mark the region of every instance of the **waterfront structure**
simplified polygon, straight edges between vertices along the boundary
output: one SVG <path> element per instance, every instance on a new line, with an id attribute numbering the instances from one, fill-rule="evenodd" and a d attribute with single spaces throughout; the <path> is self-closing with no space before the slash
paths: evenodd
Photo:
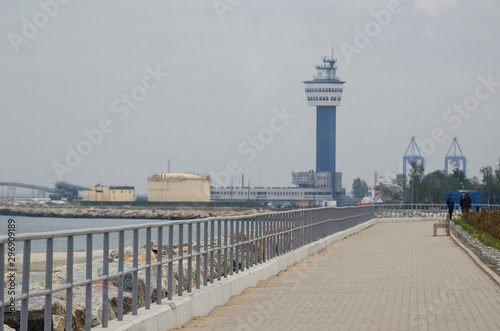
<path id="1" fill-rule="evenodd" d="M 336 180 L 336 107 L 340 106 L 343 90 L 344 81 L 340 81 L 336 72 L 336 59 L 334 59 L 332 51 L 332 58 L 323 57 L 323 63 L 316 66 L 316 74 L 311 81 L 304 81 L 308 106 L 316 106 L 316 172 L 323 172 L 327 171 L 335 175 L 331 176 L 332 198 L 335 201 L 337 189 Z"/>
<path id="2" fill-rule="evenodd" d="M 39 185 L 28 184 L 17 182 L 0 182 L 1 191 L 0 204 L 13 204 L 16 198 L 27 196 L 17 191 L 16 193 L 16 188 L 19 188 L 23 190 L 30 190 L 29 194 L 33 196 L 33 197 L 42 198 L 49 194 L 52 200 L 58 200 L 62 199 L 71 200 L 79 198 L 79 193 L 89 188 L 60 181 L 55 183 L 55 187 L 51 188 Z"/>
<path id="3" fill-rule="evenodd" d="M 167 174 L 154 175 L 148 179 L 148 201 L 153 202 L 165 202 L 169 201 L 184 202 L 199 202 L 210 201 L 210 177 L 186 173 L 165 173 Z"/>
<path id="4" fill-rule="evenodd" d="M 87 190 L 83 190 L 83 201 L 99 201 L 103 202 L 107 201 L 116 202 L 128 202 L 135 201 L 135 191 L 133 186 L 109 186 L 95 185 L 97 186 L 92 186 Z"/>
<path id="5" fill-rule="evenodd" d="M 292 172 L 292 183 L 297 186 L 293 187 L 223 187 L 218 188 L 214 187 L 211 188 L 211 200 L 215 201 L 254 202 L 260 202 L 272 206 L 296 207 L 305 205 L 313 207 L 317 206 L 334 205 L 336 204 L 331 197 L 332 192 L 330 172 L 323 172 L 310 171 L 306 172 Z M 345 196 L 345 189 L 341 188 L 342 177 L 338 172 L 336 182 L 338 186 L 337 190 L 339 196 Z"/>

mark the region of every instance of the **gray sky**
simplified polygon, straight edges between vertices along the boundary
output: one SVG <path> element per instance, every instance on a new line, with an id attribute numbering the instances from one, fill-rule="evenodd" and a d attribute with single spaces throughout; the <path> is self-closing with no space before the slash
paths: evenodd
<path id="1" fill-rule="evenodd" d="M 259 1 L 222 0 L 212 1 L 110 1 L 42 0 L 38 2 L 1 1 L 0 9 L 0 152 L 0 181 L 17 181 L 51 186 L 59 179 L 82 185 L 134 185 L 139 193 L 146 193 L 148 176 L 166 171 L 169 158 L 172 172 L 216 173 L 224 184 L 222 171 L 235 174 L 234 183 L 240 186 L 242 171 L 253 186 L 290 186 L 292 171 L 306 171 L 315 167 L 315 110 L 307 105 L 302 81 L 311 79 L 316 64 L 335 47 L 339 77 L 346 82 L 341 106 L 337 110 L 337 171 L 343 172 L 343 186 L 350 190 L 353 178 L 360 177 L 372 186 L 374 170 L 385 176 L 402 172 L 401 159 L 413 135 L 418 139 L 426 157 L 426 172 L 443 169 L 445 155 L 455 135 L 468 161 L 468 176 L 478 175 L 481 165 L 497 166 L 500 153 L 499 107 L 500 101 L 500 3 L 494 0 L 332 1 Z M 250 137 L 257 137 L 255 148 Z"/>

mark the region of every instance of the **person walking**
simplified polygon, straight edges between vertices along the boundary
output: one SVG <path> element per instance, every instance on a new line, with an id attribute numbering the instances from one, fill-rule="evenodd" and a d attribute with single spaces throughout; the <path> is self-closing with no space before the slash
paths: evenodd
<path id="1" fill-rule="evenodd" d="M 463 210 L 465 199 L 465 193 L 462 193 L 462 195 L 460 199 L 460 207 L 463 214 Z"/>
<path id="2" fill-rule="evenodd" d="M 466 193 L 465 196 L 463 208 L 463 213 L 467 214 L 469 211 L 471 207 L 472 203 L 472 201 L 468 193 Z"/>
<path id="3" fill-rule="evenodd" d="M 451 193 L 446 201 L 446 205 L 448 206 L 449 217 L 449 221 L 450 219 L 451 221 L 454 208 L 454 202 L 452 194 Z"/>

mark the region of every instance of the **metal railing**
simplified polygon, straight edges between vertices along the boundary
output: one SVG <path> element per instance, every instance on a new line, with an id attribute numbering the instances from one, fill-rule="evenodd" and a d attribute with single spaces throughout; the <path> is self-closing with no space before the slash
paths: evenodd
<path id="1" fill-rule="evenodd" d="M 395 218 L 418 217 L 446 217 L 448 212 L 448 208 L 446 204 L 398 204 L 390 205 L 381 204 L 379 205 L 375 205 L 375 218 Z M 479 210 L 487 209 L 492 210 L 500 209 L 500 205 L 478 204 L 473 204 L 471 209 L 479 208 Z M 460 206 L 455 204 L 455 213 L 461 214 Z"/>
<path id="2" fill-rule="evenodd" d="M 373 219 L 374 206 L 325 208 L 309 209 L 231 217 L 151 223 L 141 225 L 17 235 L 15 239 L 16 243 L 23 242 L 22 292 L 4 301 L 4 284 L 0 293 L 0 325 L 3 329 L 5 309 L 12 309 L 11 301 L 20 302 L 20 330 L 28 330 L 28 316 L 29 300 L 41 296 L 45 297 L 44 320 L 44 330 L 51 330 L 53 294 L 65 293 L 65 330 L 73 330 L 73 296 L 75 289 L 85 287 L 85 330 L 92 328 L 92 309 L 93 297 L 101 294 L 93 292 L 93 285 L 102 282 L 102 326 L 107 328 L 110 305 L 110 281 L 117 285 L 116 314 L 118 321 L 124 320 L 124 282 L 131 279 L 132 316 L 137 314 L 139 293 L 144 296 L 144 309 L 150 309 L 150 303 L 161 304 L 162 299 L 172 300 L 175 275 L 177 279 L 177 295 L 182 296 L 185 291 L 189 292 L 242 271 L 330 235 Z M 46 240 L 45 289 L 30 291 L 30 257 L 32 241 Z M 67 242 L 66 277 L 65 281 L 53 287 L 53 253 L 54 241 L 64 237 Z M 84 236 L 86 241 L 85 279 L 74 280 L 74 238 Z M 102 235 L 102 272 L 100 276 L 93 275 L 93 261 L 94 239 Z M 110 272 L 110 235 L 118 235 L 118 266 L 115 272 Z M 125 265 L 125 234 L 132 232 L 132 264 Z M 144 264 L 139 265 L 139 235 L 145 235 L 145 259 Z M 4 265 L 4 258 L 9 239 L 6 235 L 0 238 L 0 264 Z M 139 271 L 144 274 L 144 294 L 139 291 Z M 156 244 L 156 262 L 151 260 L 152 245 Z M 153 290 L 155 286 L 152 281 L 156 281 L 156 296 Z M 152 243 L 153 233 L 157 241 Z M 156 280 L 151 275 L 156 271 Z M 174 265 L 178 268 L 175 274 Z"/>

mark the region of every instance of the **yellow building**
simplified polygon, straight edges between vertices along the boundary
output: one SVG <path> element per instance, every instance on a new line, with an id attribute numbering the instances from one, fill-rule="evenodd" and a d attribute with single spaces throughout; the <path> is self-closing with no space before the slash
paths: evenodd
<path id="1" fill-rule="evenodd" d="M 107 201 L 122 202 L 135 201 L 135 196 L 134 187 L 130 186 L 110 186 L 112 187 L 96 185 L 98 186 L 93 186 L 86 190 L 83 191 L 83 201 Z"/>
<path id="2" fill-rule="evenodd" d="M 155 175 L 149 178 L 148 179 L 148 201 L 175 201 L 179 202 L 198 201 L 196 202 L 210 201 L 210 177 L 184 173 L 166 173 L 168 174 Z"/>

